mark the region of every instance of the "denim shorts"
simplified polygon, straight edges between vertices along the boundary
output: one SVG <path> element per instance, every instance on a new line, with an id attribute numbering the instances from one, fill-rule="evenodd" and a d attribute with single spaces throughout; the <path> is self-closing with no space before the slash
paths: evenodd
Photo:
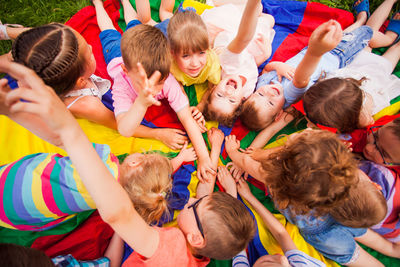
<path id="1" fill-rule="evenodd" d="M 373 35 L 373 30 L 368 26 L 364 25 L 348 33 L 344 33 L 341 42 L 332 50 L 329 52 L 335 55 L 339 58 L 340 64 L 339 68 L 342 68 L 350 64 L 357 54 L 368 45 L 369 42 Z"/>
<path id="2" fill-rule="evenodd" d="M 358 246 L 354 238 L 361 236 L 365 234 L 367 230 L 366 228 L 353 228 L 347 227 L 337 223 L 335 223 L 329 227 L 322 232 L 309 234 L 305 233 L 301 233 L 304 239 L 317 250 L 326 257 L 337 262 L 342 265 L 353 262 L 358 259 Z"/>
<path id="3" fill-rule="evenodd" d="M 102 31 L 99 35 L 101 44 L 103 49 L 103 54 L 105 61 L 107 65 L 111 62 L 111 60 L 117 57 L 121 57 L 121 40 L 122 36 L 121 33 L 114 29 L 109 29 Z M 138 20 L 131 20 L 127 25 L 126 30 L 127 30 L 142 23 Z"/>

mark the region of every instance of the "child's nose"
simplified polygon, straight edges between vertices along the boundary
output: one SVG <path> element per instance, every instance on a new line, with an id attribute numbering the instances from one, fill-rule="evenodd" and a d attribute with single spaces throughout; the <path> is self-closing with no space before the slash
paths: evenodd
<path id="1" fill-rule="evenodd" d="M 199 65 L 200 60 L 199 59 L 197 56 L 193 56 L 191 62 L 192 66 L 196 66 Z"/>

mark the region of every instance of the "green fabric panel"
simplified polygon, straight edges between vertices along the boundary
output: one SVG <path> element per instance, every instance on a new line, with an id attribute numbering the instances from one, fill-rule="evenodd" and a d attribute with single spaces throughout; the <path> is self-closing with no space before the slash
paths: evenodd
<path id="1" fill-rule="evenodd" d="M 160 22 L 159 13 L 159 9 L 161 1 L 162 0 L 139 0 L 142 1 L 148 1 L 150 2 L 151 12 L 151 16 L 154 21 L 159 22 Z M 126 24 L 124 20 L 124 16 L 122 7 L 122 3 L 120 9 L 120 19 L 118 20 L 118 24 L 123 31 L 125 31 L 126 25 Z M 176 9 L 183 0 L 175 0 L 174 10 Z M 135 9 L 136 11 L 136 6 L 135 1 L 137 0 L 130 0 L 130 1 L 132 5 Z"/>
<path id="2" fill-rule="evenodd" d="M 37 238 L 44 236 L 55 235 L 59 235 L 71 232 L 72 231 L 86 220 L 95 210 L 92 210 L 79 213 L 74 217 L 51 229 L 43 231 L 38 232 L 30 231 L 22 231 L 16 230 L 0 227 L 0 243 L 12 243 L 24 246 L 30 247 Z"/>
<path id="3" fill-rule="evenodd" d="M 190 85 L 192 86 L 184 86 L 185 93 L 186 93 L 189 99 L 189 105 L 192 106 L 197 106 L 198 104 L 197 94 L 196 92 L 195 85 Z"/>

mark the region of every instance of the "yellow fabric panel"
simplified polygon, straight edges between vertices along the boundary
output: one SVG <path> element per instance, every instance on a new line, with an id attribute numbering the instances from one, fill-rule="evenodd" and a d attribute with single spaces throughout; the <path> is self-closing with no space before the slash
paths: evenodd
<path id="1" fill-rule="evenodd" d="M 400 110 L 400 101 L 399 101 L 385 108 L 373 116 L 373 117 L 375 121 L 382 117 L 386 115 L 392 115 L 397 114 Z"/>
<path id="2" fill-rule="evenodd" d="M 211 9 L 213 7 L 193 0 L 184 0 L 182 6 L 185 8 L 190 7 L 194 7 L 196 9 L 196 13 L 200 15 L 207 9 Z"/>

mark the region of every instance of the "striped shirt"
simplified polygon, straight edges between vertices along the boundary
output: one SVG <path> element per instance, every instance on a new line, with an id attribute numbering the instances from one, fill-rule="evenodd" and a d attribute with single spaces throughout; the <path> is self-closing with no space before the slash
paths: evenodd
<path id="1" fill-rule="evenodd" d="M 35 231 L 40 231 L 49 229 L 75 216 L 79 212 L 90 210 L 96 208 L 95 204 L 84 185 L 69 157 L 65 157 L 58 154 L 42 153 L 39 153 L 26 156 L 12 163 L 0 167 L 0 226 L 12 229 Z M 118 178 L 118 159 L 111 153 L 108 145 L 99 145 L 95 144 L 94 147 L 96 151 L 109 170 L 116 179 Z"/>

